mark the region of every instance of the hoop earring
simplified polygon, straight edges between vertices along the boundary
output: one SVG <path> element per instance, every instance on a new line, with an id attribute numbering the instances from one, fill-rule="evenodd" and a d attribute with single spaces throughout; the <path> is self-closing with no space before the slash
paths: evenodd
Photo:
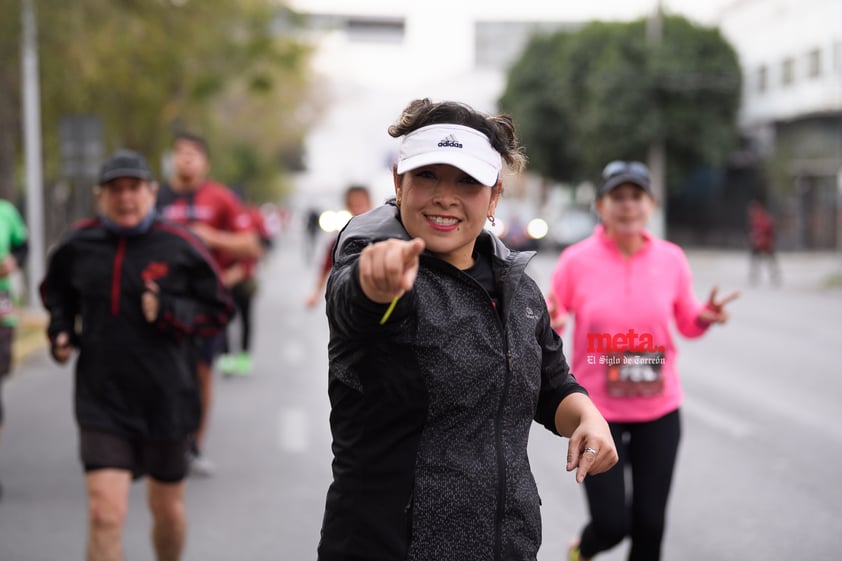
<path id="1" fill-rule="evenodd" d="M 495 219 L 494 215 L 490 215 L 486 218 L 490 221 L 492 227 L 493 227 L 497 224 L 495 224 Z"/>

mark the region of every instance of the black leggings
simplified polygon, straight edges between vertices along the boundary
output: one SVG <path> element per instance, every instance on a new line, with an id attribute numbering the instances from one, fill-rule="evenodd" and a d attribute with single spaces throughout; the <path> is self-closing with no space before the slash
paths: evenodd
<path id="1" fill-rule="evenodd" d="M 254 280 L 247 280 L 233 286 L 231 290 L 231 296 L 240 317 L 240 350 L 247 353 L 250 349 L 252 325 L 252 304 L 256 290 L 256 285 Z M 230 345 L 226 338 L 226 352 L 232 352 Z"/>
<path id="2" fill-rule="evenodd" d="M 586 478 L 585 485 L 591 519 L 582 532 L 580 550 L 582 557 L 589 558 L 616 545 L 628 535 L 631 539 L 628 561 L 656 561 L 660 559 L 667 504 L 680 439 L 681 427 L 679 411 L 677 410 L 653 421 L 641 423 L 609 423 L 619 454 L 619 461 L 615 467 L 604 473 Z"/>

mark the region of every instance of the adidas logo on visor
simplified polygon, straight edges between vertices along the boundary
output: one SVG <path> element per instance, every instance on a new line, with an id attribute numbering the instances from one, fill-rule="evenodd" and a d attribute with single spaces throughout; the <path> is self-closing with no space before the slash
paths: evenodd
<path id="1" fill-rule="evenodd" d="M 397 173 L 401 174 L 420 167 L 435 164 L 447 164 L 456 167 L 475 178 L 484 185 L 491 186 L 496 185 L 502 169 L 502 161 L 501 154 L 493 148 L 487 136 L 481 132 L 463 125 L 444 123 L 429 125 L 417 129 L 405 135 L 401 142 L 399 159 L 396 168 Z"/>
<path id="2" fill-rule="evenodd" d="M 463 148 L 463 145 L 457 140 L 453 134 L 449 134 L 448 136 L 444 138 L 438 143 L 437 147 L 448 147 Z"/>

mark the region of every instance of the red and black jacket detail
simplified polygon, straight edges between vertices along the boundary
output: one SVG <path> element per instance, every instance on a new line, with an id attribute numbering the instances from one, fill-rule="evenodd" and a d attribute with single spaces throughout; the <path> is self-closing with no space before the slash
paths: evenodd
<path id="1" fill-rule="evenodd" d="M 49 257 L 46 275 L 40 287 L 42 301 L 51 316 L 46 333 L 52 343 L 61 331 L 70 334 L 72 344 L 80 350 L 76 366 L 75 413 L 81 428 L 156 438 L 177 438 L 195 431 L 199 418 L 199 399 L 194 369 L 195 353 L 193 337 L 219 334 L 231 319 L 233 308 L 228 292 L 222 285 L 214 262 L 203 242 L 182 226 L 156 218 L 147 232 L 139 235 L 118 235 L 106 229 L 100 219 L 79 222 Z M 147 281 L 153 281 L 159 287 L 159 312 L 157 321 L 150 323 L 143 316 L 141 304 Z"/>

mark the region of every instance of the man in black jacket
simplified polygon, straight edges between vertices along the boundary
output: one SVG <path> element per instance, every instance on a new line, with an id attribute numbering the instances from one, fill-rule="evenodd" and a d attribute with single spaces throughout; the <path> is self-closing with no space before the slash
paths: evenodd
<path id="1" fill-rule="evenodd" d="M 77 347 L 80 355 L 76 363 L 75 414 L 80 430 L 80 454 L 86 474 L 89 527 L 87 561 L 123 559 L 121 539 L 131 479 L 148 474 L 148 498 L 153 521 L 153 543 L 158 561 L 178 561 L 185 537 L 184 479 L 188 471 L 187 452 L 199 423 L 200 405 L 191 337 L 219 334 L 231 317 L 233 307 L 205 245 L 188 230 L 159 218 L 155 211 L 156 184 L 144 158 L 133 151 L 119 150 L 103 164 L 95 192 L 100 216 L 78 223 L 51 255 L 41 289 L 42 300 L 50 315 L 48 330 L 52 355 L 59 364 L 67 362 Z"/>

